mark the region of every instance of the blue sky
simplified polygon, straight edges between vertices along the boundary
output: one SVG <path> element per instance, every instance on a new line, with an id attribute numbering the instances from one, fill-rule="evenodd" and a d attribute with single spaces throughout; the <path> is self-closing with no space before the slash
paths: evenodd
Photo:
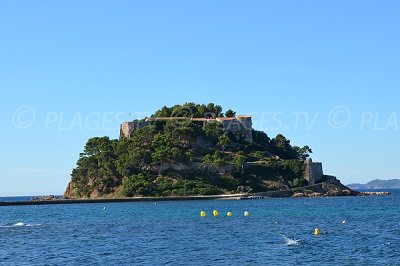
<path id="1" fill-rule="evenodd" d="M 314 160 L 323 162 L 325 172 L 336 176 L 345 183 L 368 181 L 375 178 L 400 178 L 398 162 L 400 115 L 399 103 L 400 89 L 400 22 L 398 1 L 307 1 L 71 1 L 0 1 L 0 119 L 1 123 L 0 184 L 0 196 L 13 195 L 62 194 L 70 178 L 70 174 L 88 138 L 98 136 L 119 137 L 119 122 L 143 117 L 164 105 L 172 105 L 189 101 L 200 103 L 214 102 L 243 114 L 253 114 L 255 128 L 265 131 L 272 137 L 281 132 L 296 145 L 308 145 L 312 147 Z"/>

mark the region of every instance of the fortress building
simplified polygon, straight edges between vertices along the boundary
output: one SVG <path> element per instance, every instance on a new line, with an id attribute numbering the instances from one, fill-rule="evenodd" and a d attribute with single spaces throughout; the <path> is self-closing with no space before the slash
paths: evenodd
<path id="1" fill-rule="evenodd" d="M 311 158 L 308 158 L 305 162 L 305 178 L 309 183 L 309 185 L 313 185 L 322 179 L 324 176 L 322 165 L 322 163 L 318 162 L 313 162 Z"/>
<path id="2" fill-rule="evenodd" d="M 217 122 L 221 123 L 222 130 L 226 133 L 240 134 L 244 136 L 245 141 L 249 142 L 253 142 L 252 131 L 252 116 L 239 115 L 235 117 L 202 118 L 197 118 L 175 117 L 162 117 L 146 118 L 140 121 L 138 120 L 130 122 L 125 122 L 121 124 L 120 129 L 120 137 L 129 138 L 139 129 L 152 124 L 153 122 L 160 121 L 180 120 L 189 119 L 194 122 L 203 122 L 205 126 L 205 124 L 211 122 Z"/>

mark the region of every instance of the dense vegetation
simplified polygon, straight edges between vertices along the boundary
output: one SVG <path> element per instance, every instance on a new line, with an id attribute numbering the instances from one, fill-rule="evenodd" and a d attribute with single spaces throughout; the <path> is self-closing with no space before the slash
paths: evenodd
<path id="1" fill-rule="evenodd" d="M 165 121 L 158 121 L 153 124 L 140 129 L 130 138 L 123 138 L 119 140 L 111 140 L 107 137 L 99 137 L 90 139 L 85 146 L 77 163 L 77 167 L 73 171 L 69 195 L 75 197 L 116 196 L 162 196 L 207 195 L 211 194 L 266 191 L 307 185 L 307 181 L 303 178 L 304 170 L 304 161 L 312 151 L 308 146 L 302 147 L 292 146 L 289 140 L 280 134 L 271 139 L 265 132 L 253 130 L 253 143 L 245 142 L 243 136 L 237 134 L 225 133 L 218 122 L 211 122 L 204 125 L 202 122 L 194 122 L 189 119 Z M 236 114 L 231 109 L 224 113 L 219 105 L 210 104 L 202 105 L 188 103 L 183 105 L 177 105 L 173 107 L 165 107 L 155 112 L 154 117 L 231 117 Z M 199 136 L 209 144 L 200 146 L 194 144 Z"/>

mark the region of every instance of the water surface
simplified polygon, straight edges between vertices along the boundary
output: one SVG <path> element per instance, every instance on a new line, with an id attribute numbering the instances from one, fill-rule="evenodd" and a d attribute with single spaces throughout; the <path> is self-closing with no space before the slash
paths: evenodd
<path id="1" fill-rule="evenodd" d="M 229 200 L 118 203 L 0 207 L 0 264 L 9 265 L 97 265 L 101 264 L 120 265 L 310 265 L 400 265 L 400 193 L 395 191 L 389 196 L 285 199 L 271 199 L 248 201 Z M 212 217 L 212 212 L 215 208 L 221 213 L 218 218 Z M 320 229 L 321 235 L 317 237 L 313 235 L 315 226 Z M 200 218 L 201 209 L 207 212 L 207 218 Z M 250 211 L 250 217 L 243 217 L 244 211 Z M 233 212 L 233 217 L 225 217 L 228 211 Z"/>

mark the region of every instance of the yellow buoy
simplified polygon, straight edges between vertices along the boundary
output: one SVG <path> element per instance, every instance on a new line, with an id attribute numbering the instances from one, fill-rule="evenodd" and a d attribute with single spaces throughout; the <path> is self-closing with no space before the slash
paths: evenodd
<path id="1" fill-rule="evenodd" d="M 202 211 L 201 210 L 200 215 L 202 218 L 206 217 L 206 212 L 205 211 Z"/>
<path id="2" fill-rule="evenodd" d="M 228 217 L 232 217 L 233 213 L 232 215 L 232 212 L 228 212 L 227 215 Z"/>
<path id="3" fill-rule="evenodd" d="M 320 234 L 319 228 L 315 228 L 314 234 L 317 236 Z"/>
<path id="4" fill-rule="evenodd" d="M 250 214 L 247 210 L 246 212 L 245 210 L 244 215 L 246 217 L 250 216 Z"/>
<path id="5" fill-rule="evenodd" d="M 214 217 L 218 217 L 219 213 L 217 210 L 214 210 L 213 213 Z"/>

